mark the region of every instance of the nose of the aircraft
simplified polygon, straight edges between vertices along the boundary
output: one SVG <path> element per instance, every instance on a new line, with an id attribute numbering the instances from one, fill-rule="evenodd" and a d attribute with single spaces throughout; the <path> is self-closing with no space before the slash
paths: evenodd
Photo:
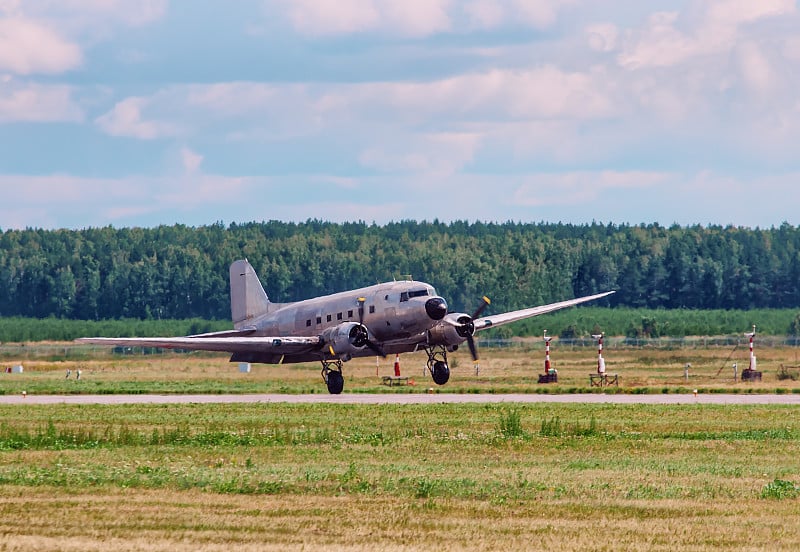
<path id="1" fill-rule="evenodd" d="M 435 297 L 426 301 L 425 306 L 426 312 L 431 319 L 436 320 L 442 320 L 447 313 L 447 305 L 444 299 L 440 297 Z"/>

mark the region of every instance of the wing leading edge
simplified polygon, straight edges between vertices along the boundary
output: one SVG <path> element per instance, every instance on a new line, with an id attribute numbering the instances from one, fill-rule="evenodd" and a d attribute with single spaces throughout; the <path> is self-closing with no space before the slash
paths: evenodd
<path id="1" fill-rule="evenodd" d="M 474 322 L 475 332 L 499 326 L 532 317 L 548 313 L 605 297 L 615 293 L 615 290 L 603 293 L 559 302 L 505 313 L 478 318 Z"/>

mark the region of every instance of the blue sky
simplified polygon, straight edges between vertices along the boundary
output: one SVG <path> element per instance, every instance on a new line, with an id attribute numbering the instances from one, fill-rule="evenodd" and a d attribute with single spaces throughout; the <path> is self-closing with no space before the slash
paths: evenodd
<path id="1" fill-rule="evenodd" d="M 797 0 L 244 0 L 233 2 L 177 0 L 0 0 L 0 229 L 145 226 L 317 218 L 336 221 L 450 220 L 713 224 L 766 227 L 800 223 L 800 13 Z"/>

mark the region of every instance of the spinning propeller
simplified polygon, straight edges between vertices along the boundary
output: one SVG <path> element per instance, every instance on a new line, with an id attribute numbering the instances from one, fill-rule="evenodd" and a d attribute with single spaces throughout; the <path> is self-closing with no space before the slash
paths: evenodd
<path id="1" fill-rule="evenodd" d="M 485 309 L 491 302 L 488 297 L 483 296 L 481 305 L 477 308 L 471 316 L 461 316 L 456 320 L 444 319 L 450 324 L 455 327 L 457 333 L 462 337 L 466 339 L 473 361 L 477 361 L 479 357 L 473 335 L 475 330 L 474 325 L 474 320 L 478 318 Z"/>

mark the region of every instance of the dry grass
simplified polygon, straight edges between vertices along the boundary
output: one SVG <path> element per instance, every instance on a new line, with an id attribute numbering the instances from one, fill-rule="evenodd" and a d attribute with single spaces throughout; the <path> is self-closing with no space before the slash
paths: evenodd
<path id="1" fill-rule="evenodd" d="M 6 364 L 24 363 L 26 374 L 12 376 L 0 374 L 0 391 L 17 392 L 25 387 L 36 392 L 58 393 L 89 392 L 325 392 L 318 364 L 284 365 L 253 365 L 250 374 L 239 373 L 236 365 L 228 362 L 226 355 L 163 355 L 98 358 L 79 360 L 55 361 L 19 358 Z M 638 348 L 607 348 L 604 354 L 608 373 L 619 373 L 621 391 L 686 392 L 692 389 L 743 392 L 800 391 L 800 372 L 797 347 L 757 348 L 758 369 L 764 373 L 762 382 L 734 382 L 732 364 L 738 363 L 739 375 L 748 364 L 748 349 L 744 347 L 672 350 Z M 543 355 L 539 341 L 530 346 L 504 349 L 483 349 L 477 375 L 471 357 L 461 350 L 451 355 L 452 379 L 440 392 L 570 392 L 589 389 L 589 374 L 596 372 L 596 350 L 585 348 L 561 349 L 556 341 L 551 356 L 559 374 L 559 385 L 538 385 L 536 376 L 543 371 Z M 371 392 L 385 390 L 378 376 L 393 374 L 393 357 L 378 360 L 372 357 L 345 363 L 346 392 Z M 411 377 L 415 386 L 410 388 L 393 388 L 392 391 L 420 391 L 434 385 L 429 376 L 423 375 L 426 356 L 422 353 L 401 355 L 401 373 Z M 777 375 L 782 365 L 793 366 L 791 372 L 797 379 L 778 380 Z M 691 363 L 689 382 L 684 379 L 684 366 Z M 80 368 L 83 382 L 76 382 L 74 374 Z M 70 381 L 63 378 L 68 368 L 74 373 Z"/>
<path id="2" fill-rule="evenodd" d="M 733 500 L 700 501 L 672 500 L 614 502 L 586 500 L 549 500 L 503 506 L 460 500 L 404 500 L 393 497 L 218 496 L 205 493 L 138 490 L 101 490 L 65 493 L 59 490 L 0 487 L 0 550 L 78 551 L 133 550 L 147 551 L 304 550 L 699 550 L 795 550 L 800 539 L 796 505 L 779 502 L 748 504 Z"/>

